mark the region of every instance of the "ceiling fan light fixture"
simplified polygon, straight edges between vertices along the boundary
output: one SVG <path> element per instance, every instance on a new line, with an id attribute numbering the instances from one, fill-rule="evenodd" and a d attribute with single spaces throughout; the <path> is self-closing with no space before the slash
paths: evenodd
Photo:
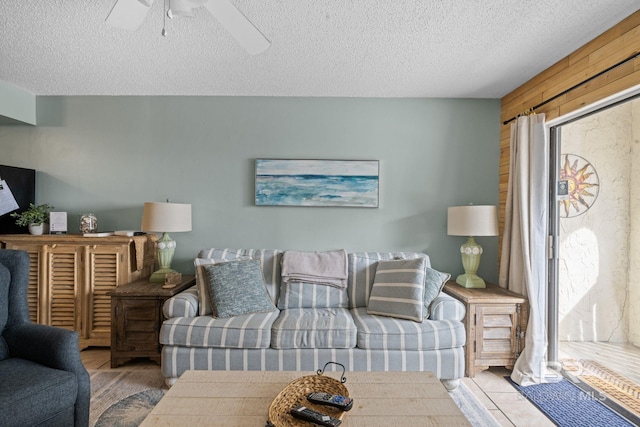
<path id="1" fill-rule="evenodd" d="M 238 42 L 250 55 L 255 55 L 261 53 L 270 47 L 270 41 L 228 0 L 208 0 L 203 4 L 216 19 Z"/>
<path id="2" fill-rule="evenodd" d="M 171 18 L 175 16 L 193 16 L 193 9 L 204 6 L 244 49 L 251 55 L 259 54 L 268 49 L 271 43 L 251 21 L 238 10 L 230 0 L 163 0 L 163 24 L 162 35 L 167 37 L 166 18 Z M 117 0 L 106 19 L 106 23 L 111 26 L 133 31 L 137 30 L 142 24 L 155 0 Z"/>
<path id="3" fill-rule="evenodd" d="M 111 26 L 131 31 L 136 31 L 142 24 L 154 0 L 118 0 L 107 17 L 106 19 L 106 23 Z"/>
<path id="4" fill-rule="evenodd" d="M 170 19 L 172 16 L 179 17 L 193 17 L 194 15 L 193 11 L 194 5 L 193 1 L 185 0 L 170 0 L 169 4 L 170 4 L 169 12 L 171 12 Z"/>

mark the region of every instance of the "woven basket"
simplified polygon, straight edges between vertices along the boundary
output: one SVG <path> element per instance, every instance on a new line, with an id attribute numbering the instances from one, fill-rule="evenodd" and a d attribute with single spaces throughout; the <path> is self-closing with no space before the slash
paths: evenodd
<path id="1" fill-rule="evenodd" d="M 317 427 L 318 425 L 295 418 L 289 413 L 291 409 L 299 405 L 304 406 L 339 419 L 343 418 L 345 412 L 333 407 L 315 404 L 307 400 L 307 394 L 314 392 L 321 392 L 349 397 L 349 393 L 346 387 L 343 383 L 347 381 L 344 375 L 344 365 L 337 364 L 343 367 L 343 375 L 340 381 L 330 377 L 323 375 L 324 369 L 317 371 L 317 375 L 311 375 L 302 377 L 295 380 L 290 383 L 278 394 L 269 407 L 268 419 L 270 424 L 276 427 L 301 426 Z M 325 363 L 325 368 L 330 363 L 336 363 L 334 362 Z"/>

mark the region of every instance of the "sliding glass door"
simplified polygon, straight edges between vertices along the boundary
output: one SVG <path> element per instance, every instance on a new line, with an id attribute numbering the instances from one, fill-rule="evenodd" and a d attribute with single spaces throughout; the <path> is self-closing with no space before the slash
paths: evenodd
<path id="1" fill-rule="evenodd" d="M 604 353 L 611 365 L 615 352 L 632 351 L 640 346 L 640 221 L 640 122 L 640 100 L 627 100 L 551 128 L 551 170 L 550 237 L 549 348 L 548 354 L 550 362 L 565 359 L 579 360 L 595 358 Z"/>

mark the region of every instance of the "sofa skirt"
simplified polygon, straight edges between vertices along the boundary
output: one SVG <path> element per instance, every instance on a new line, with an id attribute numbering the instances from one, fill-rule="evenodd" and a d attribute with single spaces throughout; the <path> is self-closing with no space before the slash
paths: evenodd
<path id="1" fill-rule="evenodd" d="M 424 351 L 376 350 L 355 348 L 349 349 L 238 349 L 164 346 L 162 350 L 162 372 L 169 385 L 188 370 L 221 370 L 292 371 L 315 372 L 330 361 L 342 363 L 348 371 L 431 371 L 441 380 L 455 380 L 464 377 L 464 347 L 458 347 Z M 335 365 L 330 365 L 335 370 Z"/>

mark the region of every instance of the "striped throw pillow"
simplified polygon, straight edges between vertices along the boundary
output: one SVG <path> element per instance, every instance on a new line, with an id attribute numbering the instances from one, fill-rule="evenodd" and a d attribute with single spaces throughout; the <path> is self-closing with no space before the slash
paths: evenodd
<path id="1" fill-rule="evenodd" d="M 379 261 L 376 270 L 374 282 L 368 304 L 367 314 L 381 315 L 422 322 L 425 316 L 426 309 L 424 298 L 426 269 L 427 263 L 426 258 L 418 258 L 410 260 L 401 260 Z"/>

